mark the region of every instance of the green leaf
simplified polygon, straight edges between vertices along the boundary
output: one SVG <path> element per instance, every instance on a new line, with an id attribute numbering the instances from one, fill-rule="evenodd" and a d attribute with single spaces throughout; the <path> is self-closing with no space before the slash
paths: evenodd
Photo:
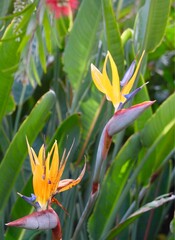
<path id="1" fill-rule="evenodd" d="M 172 128 L 175 123 L 174 112 L 175 114 L 175 104 L 174 106 L 175 98 L 175 93 L 174 93 L 160 106 L 156 112 L 149 121 L 148 121 L 143 130 L 141 133 L 142 141 L 143 139 L 143 144 L 145 147 L 149 147 L 150 146 L 162 135 L 166 134 L 167 131 L 171 128 Z"/>
<path id="2" fill-rule="evenodd" d="M 119 208 L 119 199 L 121 204 L 122 200 L 121 201 L 120 196 L 122 192 L 130 174 L 133 169 L 134 160 L 137 159 L 137 155 L 139 151 L 140 145 L 139 134 L 132 136 L 126 143 L 120 151 L 115 160 L 108 171 L 103 183 L 102 184 L 101 192 L 96 204 L 93 214 L 92 214 L 88 223 L 88 227 L 91 239 L 105 239 L 105 236 L 108 232 L 113 223 L 117 213 L 117 208 Z"/>
<path id="3" fill-rule="evenodd" d="M 101 11 L 101 0 L 84 0 L 81 4 L 77 15 L 72 29 L 69 36 L 65 49 L 63 61 L 64 61 L 64 69 L 67 74 L 70 81 L 74 90 L 77 90 L 81 85 L 84 77 L 87 71 L 92 52 L 97 44 L 96 39 L 97 35 L 102 14 Z"/>
<path id="4" fill-rule="evenodd" d="M 49 143 L 48 149 L 52 149 L 51 148 L 56 138 L 58 141 L 58 143 L 60 151 L 60 157 L 66 147 L 67 152 L 68 152 L 72 144 L 73 144 L 73 148 L 70 155 L 69 160 L 71 159 L 75 161 L 77 159 L 73 159 L 74 153 L 74 152 L 78 146 L 81 134 L 82 129 L 81 120 L 81 115 L 79 114 L 74 114 L 70 116 L 69 116 L 66 120 L 62 122 L 55 132 L 54 136 L 53 136 L 51 141 Z M 74 144 L 72 143 L 74 142 Z"/>
<path id="5" fill-rule="evenodd" d="M 53 35 L 55 38 L 55 40 L 58 45 L 60 49 L 64 48 L 65 42 L 65 38 L 68 33 L 70 27 L 69 23 L 70 25 L 70 19 L 67 17 L 63 17 L 65 18 L 55 19 L 52 31 L 53 31 Z"/>
<path id="6" fill-rule="evenodd" d="M 153 201 L 148 203 L 135 212 L 129 217 L 128 218 L 125 222 L 120 223 L 116 228 L 112 229 L 108 236 L 107 235 L 106 240 L 113 240 L 117 235 L 118 234 L 123 230 L 130 224 L 135 221 L 138 217 L 144 213 L 161 206 L 166 203 L 175 199 L 175 195 L 167 194 L 160 196 Z"/>
<path id="7" fill-rule="evenodd" d="M 112 1 L 106 0 L 104 0 L 102 1 L 103 5 L 103 10 L 105 25 L 106 36 L 107 44 L 107 48 L 110 52 L 114 59 L 118 69 L 120 78 L 123 77 L 124 71 L 124 55 L 122 45 L 119 28 L 117 23 L 115 15 L 113 9 L 112 5 Z"/>
<path id="8" fill-rule="evenodd" d="M 163 38 L 169 14 L 171 0 L 157 0 L 151 1 L 153 0 L 148 0 L 144 2 L 146 3 L 145 4 L 139 11 L 136 20 L 135 24 L 134 41 L 136 52 L 141 51 L 141 53 L 144 49 L 148 52 L 154 51 L 160 44 Z"/>
<path id="9" fill-rule="evenodd" d="M 7 27 L 5 32 L 0 42 L 0 57 L 1 55 L 0 62 L 0 93 L 1 91 L 0 98 L 0 121 L 1 123 L 3 117 L 9 110 L 8 111 L 9 105 L 9 100 L 14 80 L 14 75 L 17 69 L 19 62 L 20 56 L 18 50 L 18 49 L 21 44 L 20 40 L 15 32 L 17 30 L 15 27 L 15 23 L 13 20 L 12 23 Z M 29 20 L 29 18 L 35 5 L 33 4 L 26 7 L 25 10 L 24 14 L 24 18 Z M 26 28 L 26 23 L 21 26 L 21 21 L 18 26 L 20 29 L 20 26 L 24 28 L 25 26 Z M 21 34 L 20 37 L 23 37 L 23 34 Z"/>
<path id="10" fill-rule="evenodd" d="M 39 56 L 40 62 L 44 72 L 46 72 L 46 58 L 45 47 L 44 45 L 42 32 L 40 27 L 38 27 L 36 33 L 38 42 L 39 50 Z"/>
<path id="11" fill-rule="evenodd" d="M 7 103 L 6 110 L 5 114 L 10 114 L 15 110 L 16 106 L 14 99 L 12 95 L 10 95 Z"/>
<path id="12" fill-rule="evenodd" d="M 7 12 L 10 4 L 11 0 L 8 0 L 4 1 L 0 1 L 0 15 L 1 17 L 6 15 Z"/>
<path id="13" fill-rule="evenodd" d="M 14 74 L 17 68 L 18 63 L 19 59 L 19 55 L 17 54 L 17 50 L 19 45 L 19 41 L 12 39 L 14 40 L 10 41 L 0 42 L 0 57 L 1 55 L 0 62 L 0 107 L 0 121 L 1 123 L 3 117 L 7 111 L 6 107 L 7 108 L 10 95 L 14 78 L 13 74 Z M 7 28 L 2 39 L 4 40 L 9 38 L 14 35 L 13 30 L 14 25 L 11 23 Z"/>
<path id="14" fill-rule="evenodd" d="M 31 55 L 30 62 L 32 74 L 35 80 L 38 84 L 39 85 L 41 86 L 41 82 L 40 78 L 36 64 L 37 64 L 34 60 L 34 59 Z"/>
<path id="15" fill-rule="evenodd" d="M 34 10 L 34 7 L 36 7 L 36 4 L 32 3 L 33 4 L 29 4 L 23 9 L 20 10 L 22 11 L 16 12 L 14 13 L 6 16 L 0 17 L 0 20 L 6 20 L 13 19 L 15 17 L 20 16 L 26 12 L 31 8 Z M 0 16 L 4 15 L 4 13 L 9 9 L 6 9 L 10 6 L 8 6 L 10 1 L 12 0 L 8 0 L 3 2 L 2 0 L 0 3 L 0 7 L 1 13 L 0 11 Z"/>
<path id="16" fill-rule="evenodd" d="M 142 130 L 144 128 L 145 124 L 152 115 L 152 109 L 151 107 L 149 108 L 136 119 L 134 123 L 135 132 Z M 134 104 L 132 105 L 136 104 L 146 101 L 150 101 L 149 95 L 148 92 L 147 86 L 148 85 L 144 86 L 142 90 L 134 97 L 134 102 L 133 100 Z M 141 74 L 139 81 L 139 86 L 143 85 L 145 82 Z"/>
<path id="17" fill-rule="evenodd" d="M 165 206 L 147 213 L 140 216 L 139 220 L 137 223 L 137 235 L 138 239 L 141 239 L 144 235 L 144 238 L 151 239 L 156 239 L 156 237 L 161 230 L 161 226 L 168 213 L 171 206 L 170 204 L 167 206 Z M 169 190 L 171 186 L 171 181 L 172 165 L 172 161 L 168 161 L 164 166 L 163 171 L 160 172 L 156 179 L 149 187 L 149 190 L 147 187 L 146 193 L 144 197 L 143 204 L 141 200 L 141 205 L 145 205 L 145 203 L 150 202 L 157 197 L 169 192 Z"/>
<path id="18" fill-rule="evenodd" d="M 147 156 L 146 162 L 139 176 L 141 181 L 142 181 L 146 184 L 151 175 L 161 167 L 165 160 L 166 161 L 167 161 L 175 149 L 175 144 L 173 140 L 174 139 L 175 129 L 175 120 L 174 116 L 175 108 L 174 101 L 175 103 L 175 94 L 173 94 L 160 106 L 156 112 L 150 119 L 147 123 L 144 128 L 141 132 L 141 137 L 143 145 L 146 149 L 145 148 L 144 155 L 146 156 L 145 152 L 149 149 L 149 153 Z"/>
<path id="19" fill-rule="evenodd" d="M 100 129 L 101 124 L 103 124 L 108 121 L 108 120 L 111 116 L 111 109 L 110 107 L 106 108 L 106 99 L 105 97 L 101 98 L 101 93 L 94 87 L 96 86 L 92 86 L 90 97 L 87 99 L 83 99 L 85 100 L 80 103 L 80 110 L 82 114 L 82 126 L 83 128 L 81 142 L 79 147 L 80 151 L 77 161 L 78 162 L 80 161 L 85 153 L 88 152 L 89 146 L 96 141 L 96 137 L 101 128 Z"/>
<path id="20" fill-rule="evenodd" d="M 43 20 L 43 24 L 45 36 L 46 46 L 49 53 L 51 54 L 52 50 L 52 45 L 51 36 L 52 28 L 50 22 L 49 16 L 47 11 L 45 11 Z"/>
<path id="21" fill-rule="evenodd" d="M 25 158 L 27 154 L 26 139 L 25 141 L 27 135 L 30 143 L 34 140 L 40 131 L 44 126 L 47 119 L 48 119 L 49 113 L 55 101 L 55 95 L 53 91 L 50 91 L 44 95 L 38 102 L 33 109 L 30 114 L 22 124 L 20 128 L 13 139 L 1 163 L 0 168 L 1 175 L 0 176 L 1 185 L 0 192 L 0 201 L 1 203 L 0 210 L 1 213 L 4 209 L 5 205 L 6 205 L 12 189 L 14 185 L 22 165 Z"/>

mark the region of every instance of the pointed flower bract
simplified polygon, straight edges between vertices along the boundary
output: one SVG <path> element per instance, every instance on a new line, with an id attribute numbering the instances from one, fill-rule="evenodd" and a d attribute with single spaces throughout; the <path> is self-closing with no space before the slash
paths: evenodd
<path id="1" fill-rule="evenodd" d="M 69 155 L 70 151 L 68 152 L 67 157 L 65 152 L 64 151 L 61 161 L 59 158 L 58 148 L 57 141 L 54 143 L 50 151 L 46 157 L 45 148 L 43 144 L 42 147 L 41 147 L 37 156 L 34 150 L 30 146 L 28 142 L 27 140 L 28 151 L 29 153 L 30 160 L 33 176 L 33 183 L 34 193 L 36 197 L 36 201 L 41 209 L 44 210 L 48 208 L 48 205 L 50 205 L 55 194 L 65 191 L 73 187 L 78 184 L 81 180 L 85 172 L 85 165 L 80 175 L 77 179 L 67 179 L 61 180 L 62 175 Z"/>

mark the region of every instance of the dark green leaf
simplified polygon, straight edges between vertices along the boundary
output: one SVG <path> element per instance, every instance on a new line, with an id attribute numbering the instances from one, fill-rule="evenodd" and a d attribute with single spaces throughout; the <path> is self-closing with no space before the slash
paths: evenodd
<path id="1" fill-rule="evenodd" d="M 149 203 L 142 207 L 130 216 L 126 221 L 122 223 L 112 230 L 106 238 L 106 240 L 110 240 L 114 239 L 117 235 L 119 233 L 127 227 L 125 226 L 127 226 L 137 219 L 139 216 L 146 212 L 156 208 L 159 207 L 167 202 L 172 201 L 175 199 L 175 195 L 167 194 L 166 194 L 157 198 L 153 201 Z"/>

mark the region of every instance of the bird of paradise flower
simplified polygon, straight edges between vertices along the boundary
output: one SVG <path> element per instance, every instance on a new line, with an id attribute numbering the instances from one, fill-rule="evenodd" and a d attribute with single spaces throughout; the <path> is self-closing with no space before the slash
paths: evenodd
<path id="1" fill-rule="evenodd" d="M 27 139 L 27 144 L 31 167 L 33 175 L 33 184 L 34 194 L 31 194 L 31 198 L 18 193 L 20 196 L 30 204 L 35 207 L 36 210 L 37 211 L 29 215 L 6 224 L 8 226 L 13 227 L 19 227 L 27 229 L 52 229 L 53 236 L 56 240 L 62 239 L 62 233 L 60 221 L 58 216 L 51 206 L 53 202 L 57 203 L 59 206 L 65 210 L 61 203 L 55 198 L 56 194 L 70 189 L 78 184 L 82 179 L 85 173 L 86 163 L 82 171 L 77 179 L 67 179 L 61 180 L 62 175 L 67 161 L 70 154 L 71 148 L 67 154 L 64 150 L 61 162 L 59 158 L 58 145 L 56 140 L 46 157 L 46 153 L 44 143 L 41 147 L 37 156 L 34 150 L 30 146 Z"/>

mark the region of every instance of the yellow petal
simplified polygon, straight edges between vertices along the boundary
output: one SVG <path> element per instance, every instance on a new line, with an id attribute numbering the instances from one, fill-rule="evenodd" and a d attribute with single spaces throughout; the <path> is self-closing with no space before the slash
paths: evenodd
<path id="1" fill-rule="evenodd" d="M 32 174 L 35 170 L 35 164 L 36 164 L 38 160 L 37 161 L 37 157 L 34 151 L 30 146 L 27 137 L 26 139 L 28 150 L 30 161 L 32 172 Z"/>
<path id="2" fill-rule="evenodd" d="M 50 168 L 50 177 L 55 178 L 57 176 L 59 165 L 59 158 L 58 147 L 57 142 L 56 140 L 51 151 L 52 160 Z"/>
<path id="3" fill-rule="evenodd" d="M 108 100 L 112 101 L 112 104 L 114 99 L 113 94 L 113 90 L 112 85 L 108 77 L 106 69 L 107 67 L 107 63 L 109 56 L 108 54 L 107 54 L 105 59 L 102 72 L 103 78 L 103 84 L 106 91 L 106 96 Z"/>
<path id="4" fill-rule="evenodd" d="M 132 88 L 137 76 L 138 72 L 140 68 L 141 62 L 143 58 L 145 52 L 144 50 L 139 61 L 136 69 L 133 75 L 128 83 L 128 84 L 125 85 L 122 90 L 122 95 L 128 94 Z M 123 95 L 122 98 L 122 102 L 125 101 L 125 97 Z"/>
<path id="5" fill-rule="evenodd" d="M 113 102 L 114 106 L 115 104 L 120 102 L 120 81 L 117 67 L 109 51 L 108 54 L 111 67 L 112 73 L 112 81 L 113 95 L 114 97 Z"/>
<path id="6" fill-rule="evenodd" d="M 104 92 L 102 93 L 106 94 L 106 90 L 105 90 L 103 81 L 103 77 L 100 71 L 92 64 L 91 65 L 91 70 L 92 80 L 93 80 L 95 85 L 99 91 Z"/>
<path id="7" fill-rule="evenodd" d="M 85 164 L 81 173 L 78 178 L 74 180 L 75 179 L 65 179 L 60 181 L 57 189 L 58 192 L 62 192 L 68 190 L 73 187 L 77 185 L 82 179 L 85 173 L 86 168 L 86 164 Z"/>
<path id="8" fill-rule="evenodd" d="M 45 148 L 44 144 L 43 144 L 40 149 L 39 152 L 38 156 L 39 164 L 44 165 L 45 159 L 46 159 L 45 152 Z"/>

